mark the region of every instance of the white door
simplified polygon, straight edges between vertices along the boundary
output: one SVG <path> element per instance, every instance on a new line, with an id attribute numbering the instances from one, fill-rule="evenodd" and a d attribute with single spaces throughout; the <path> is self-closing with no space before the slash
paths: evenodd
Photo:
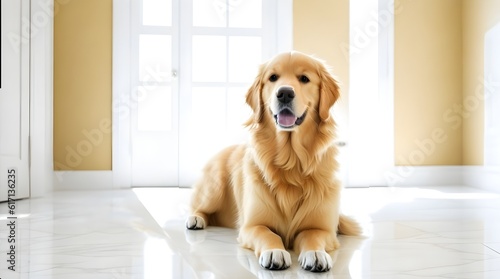
<path id="1" fill-rule="evenodd" d="M 29 197 L 30 193 L 29 168 L 29 27 L 25 20 L 30 18 L 29 13 L 29 0 L 1 0 L 1 68 L 0 91 L 0 201 L 6 201 L 9 197 L 18 199 Z"/>
<path id="2" fill-rule="evenodd" d="M 131 0 L 131 29 L 130 69 L 131 75 L 130 106 L 131 186 L 190 186 L 199 175 L 204 164 L 220 149 L 231 144 L 242 142 L 246 139 L 246 131 L 242 124 L 251 113 L 245 102 L 244 94 L 257 73 L 258 65 L 278 52 L 276 29 L 276 1 L 194 0 L 190 1 L 168 0 Z"/>

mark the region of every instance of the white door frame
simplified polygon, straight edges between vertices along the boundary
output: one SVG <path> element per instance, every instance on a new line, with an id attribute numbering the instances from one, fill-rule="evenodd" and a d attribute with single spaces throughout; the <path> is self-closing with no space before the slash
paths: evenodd
<path id="1" fill-rule="evenodd" d="M 113 188 L 128 188 L 131 186 L 132 176 L 131 144 L 130 140 L 131 136 L 130 125 L 131 104 L 129 96 L 131 73 L 130 59 L 131 55 L 131 0 L 113 0 L 113 53 L 112 82 L 113 86 L 112 91 L 112 115 L 113 121 L 112 154 Z"/>
<path id="2" fill-rule="evenodd" d="M 54 179 L 53 160 L 53 25 L 54 13 L 59 10 L 57 6 L 67 2 L 60 1 L 61 4 L 55 4 L 53 0 L 30 0 L 31 6 L 30 22 L 32 27 L 30 39 L 30 154 L 30 163 L 31 197 L 40 197 L 53 190 Z"/>

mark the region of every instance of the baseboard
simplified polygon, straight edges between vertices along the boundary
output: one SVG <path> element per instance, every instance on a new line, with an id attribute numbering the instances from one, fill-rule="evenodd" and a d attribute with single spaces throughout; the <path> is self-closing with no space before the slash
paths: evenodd
<path id="1" fill-rule="evenodd" d="M 415 186 L 458 185 L 463 185 L 463 166 L 396 166 L 393 170 L 385 173 L 385 176 L 388 186 L 393 186 L 408 187 Z"/>
<path id="2" fill-rule="evenodd" d="M 412 186 L 435 186 L 460 185 L 472 187 L 494 192 L 500 193 L 500 167 L 474 166 L 399 166 L 394 168 L 392 172 L 388 172 L 385 174 L 393 179 L 388 179 L 389 186 L 411 187 Z"/>
<path id="3" fill-rule="evenodd" d="M 500 167 L 476 166 L 462 166 L 463 174 L 463 185 L 478 188 L 489 191 L 500 193 Z"/>
<path id="4" fill-rule="evenodd" d="M 54 190 L 109 190 L 114 189 L 113 184 L 113 171 L 54 171 Z"/>

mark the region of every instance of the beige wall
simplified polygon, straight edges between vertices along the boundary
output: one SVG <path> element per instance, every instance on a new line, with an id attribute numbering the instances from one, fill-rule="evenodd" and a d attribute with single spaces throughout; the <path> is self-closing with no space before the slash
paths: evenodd
<path id="1" fill-rule="evenodd" d="M 462 126 L 456 127 L 448 120 L 449 110 L 462 103 L 462 6 L 460 0 L 400 0 L 401 12 L 395 15 L 395 66 L 394 102 L 395 134 L 395 157 L 397 165 L 462 165 Z"/>
<path id="2" fill-rule="evenodd" d="M 476 95 L 478 91 L 484 93 L 484 86 L 481 81 L 484 77 L 484 38 L 487 31 L 500 22 L 500 1 L 492 0 L 421 0 L 417 1 L 401 0 L 402 12 L 396 16 L 395 27 L 395 146 L 396 162 L 401 165 L 414 164 L 411 160 L 413 154 L 415 158 L 420 160 L 419 151 L 427 151 L 427 147 L 435 146 L 433 152 L 425 152 L 421 165 L 482 165 L 484 157 L 484 100 Z M 432 139 L 433 134 L 442 136 L 441 143 Z"/>
<path id="3" fill-rule="evenodd" d="M 348 59 L 342 51 L 341 46 L 349 43 L 349 0 L 323 1 L 311 0 L 293 0 L 293 49 L 314 55 L 326 61 L 344 85 L 344 89 L 348 92 L 349 70 L 349 63 Z"/>
<path id="4" fill-rule="evenodd" d="M 293 45 L 294 49 L 305 53 L 312 54 L 323 60 L 332 68 L 333 72 L 341 83 L 341 97 L 335 107 L 334 112 L 340 129 L 347 126 L 349 81 L 349 59 L 346 55 L 345 50 L 345 46 L 349 44 L 349 0 L 322 1 L 314 0 L 293 0 Z M 344 51 L 341 49 L 344 45 Z"/>
<path id="5" fill-rule="evenodd" d="M 54 21 L 54 159 L 55 169 L 94 170 L 111 170 L 111 95 L 112 29 L 112 0 L 65 0 L 60 2 L 56 0 L 59 4 Z"/>
<path id="6" fill-rule="evenodd" d="M 496 0 L 463 0 L 463 74 L 464 104 L 468 99 L 468 105 L 464 105 L 463 130 L 463 163 L 466 165 L 483 165 L 484 119 L 484 102 L 481 96 L 484 92 L 484 86 L 481 81 L 484 77 L 484 41 L 486 32 L 500 22 L 500 1 Z M 480 92 L 479 98 L 475 92 Z"/>

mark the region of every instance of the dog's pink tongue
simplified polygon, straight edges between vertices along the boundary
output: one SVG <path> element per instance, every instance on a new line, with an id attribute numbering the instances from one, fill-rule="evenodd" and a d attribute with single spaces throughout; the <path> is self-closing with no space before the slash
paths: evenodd
<path id="1" fill-rule="evenodd" d="M 285 109 L 279 113 L 277 118 L 278 124 L 284 127 L 289 127 L 294 125 L 297 119 L 294 114 L 289 111 L 290 110 Z"/>

